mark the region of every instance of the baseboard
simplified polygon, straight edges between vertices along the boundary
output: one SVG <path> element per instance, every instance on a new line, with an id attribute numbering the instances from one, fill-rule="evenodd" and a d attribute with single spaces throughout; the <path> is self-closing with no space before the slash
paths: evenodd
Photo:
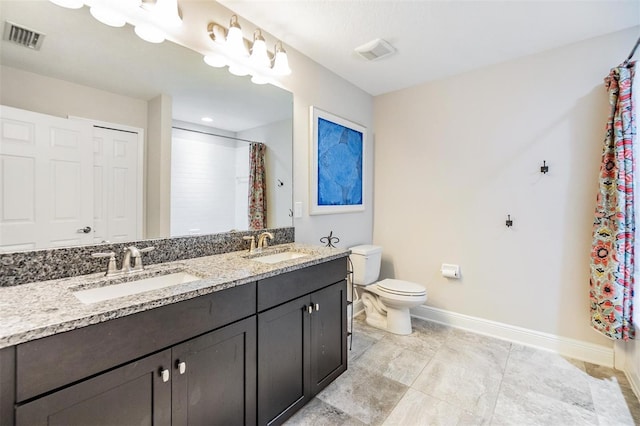
<path id="1" fill-rule="evenodd" d="M 640 401 L 640 376 L 638 372 L 631 369 L 625 369 L 625 374 L 631 386 L 634 393 L 638 398 Z"/>
<path id="2" fill-rule="evenodd" d="M 620 341 L 616 341 L 614 345 L 615 360 L 616 368 L 624 371 L 625 374 L 635 395 L 640 399 L 640 365 L 637 365 L 637 359 L 640 358 L 640 353 L 636 354 L 636 351 L 640 351 L 640 342 L 636 341 L 630 341 L 626 342 Z M 637 346 L 634 351 L 633 345 Z"/>
<path id="3" fill-rule="evenodd" d="M 529 346 L 552 351 L 571 358 L 609 367 L 614 367 L 614 351 L 612 347 L 603 346 L 528 329 L 444 310 L 423 305 L 415 308 L 411 309 L 412 316 L 489 336 Z"/>

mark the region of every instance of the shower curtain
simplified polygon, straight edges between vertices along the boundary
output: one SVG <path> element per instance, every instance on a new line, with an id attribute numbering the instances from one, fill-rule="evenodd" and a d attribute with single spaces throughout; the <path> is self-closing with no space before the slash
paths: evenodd
<path id="1" fill-rule="evenodd" d="M 606 133 L 599 175 L 599 183 L 593 228 L 593 239 L 590 266 L 591 271 L 590 284 L 591 324 L 598 331 L 610 338 L 618 340 L 634 339 L 635 327 L 633 320 L 634 273 L 635 218 L 634 201 L 635 192 L 634 171 L 634 145 L 636 141 L 635 108 L 632 96 L 632 86 L 635 70 L 635 62 L 626 62 L 612 70 L 605 80 L 611 108 L 606 128 Z"/>
<path id="2" fill-rule="evenodd" d="M 267 228 L 266 180 L 265 175 L 265 157 L 266 145 L 262 143 L 251 143 L 250 148 L 249 196 L 248 202 L 249 206 L 248 218 L 250 230 L 257 230 Z"/>

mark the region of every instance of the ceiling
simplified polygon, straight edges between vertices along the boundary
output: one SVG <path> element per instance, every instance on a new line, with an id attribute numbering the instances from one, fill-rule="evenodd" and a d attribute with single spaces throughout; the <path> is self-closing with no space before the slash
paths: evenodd
<path id="1" fill-rule="evenodd" d="M 146 101 L 164 93 L 172 97 L 173 119 L 204 125 L 200 120 L 205 115 L 215 120 L 206 126 L 236 132 L 291 118 L 292 112 L 292 94 L 273 85 L 256 85 L 251 83 L 248 77 L 235 77 L 223 69 L 211 68 L 205 64 L 201 53 L 167 41 L 160 44 L 147 43 L 138 38 L 130 25 L 120 28 L 107 27 L 91 17 L 88 6 L 75 10 L 63 8 L 45 0 L 0 0 L 0 30 L 4 30 L 5 19 L 21 26 L 46 34 L 40 50 L 29 49 L 3 40 L 0 46 L 0 64 Z M 191 2 L 182 9 L 191 20 L 187 26 L 195 37 L 205 46 L 207 42 L 206 23 L 212 13 L 210 9 L 216 4 L 209 0 L 180 0 Z M 199 16 L 204 22 L 193 23 Z"/>
<path id="2" fill-rule="evenodd" d="M 636 0 L 475 0 L 471 1 L 449 0 L 297 0 L 293 1 L 245 0 L 218 0 L 225 6 L 295 49 L 372 95 L 378 95 L 489 65 L 551 49 L 640 25 L 640 1 Z M 395 55 L 375 61 L 366 61 L 354 52 L 355 48 L 379 37 L 392 44 L 398 50 Z"/>

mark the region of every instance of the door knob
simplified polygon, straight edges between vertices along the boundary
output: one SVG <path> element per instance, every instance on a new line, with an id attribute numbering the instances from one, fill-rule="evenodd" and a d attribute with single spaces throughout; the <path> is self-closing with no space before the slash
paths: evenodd
<path id="1" fill-rule="evenodd" d="M 315 306 L 315 310 L 318 311 L 319 311 L 319 304 L 316 303 Z"/>
<path id="2" fill-rule="evenodd" d="M 178 361 L 177 364 L 177 365 L 179 372 L 181 375 L 185 373 L 186 371 L 186 362 L 183 361 L 183 362 Z"/>
<path id="3" fill-rule="evenodd" d="M 91 232 L 92 228 L 90 226 L 86 226 L 86 227 L 78 229 L 77 232 L 79 233 L 83 233 L 87 234 Z"/>

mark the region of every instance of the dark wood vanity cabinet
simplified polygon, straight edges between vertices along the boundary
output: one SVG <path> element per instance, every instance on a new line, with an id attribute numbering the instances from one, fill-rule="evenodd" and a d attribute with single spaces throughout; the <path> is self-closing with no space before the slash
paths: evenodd
<path id="1" fill-rule="evenodd" d="M 172 424 L 177 425 L 254 425 L 256 421 L 256 320 L 254 316 L 174 347 L 172 350 L 175 372 L 172 379 Z"/>
<path id="2" fill-rule="evenodd" d="M 266 279 L 47 337 L 0 350 L 0 424 L 33 425 L 235 425 L 280 424 L 347 368 L 346 332 L 346 258 L 341 258 Z"/>
<path id="3" fill-rule="evenodd" d="M 258 313 L 258 425 L 276 425 L 282 423 L 343 372 L 347 369 L 346 326 L 346 259 L 339 260 L 276 277 L 258 283 L 258 306 L 264 310 Z M 291 296 L 309 292 L 304 295 L 290 300 Z M 317 274 L 307 274 L 313 271 Z M 266 296 L 261 298 L 261 292 Z"/>
<path id="4" fill-rule="evenodd" d="M 15 349 L 16 394 L 15 425 L 23 425 L 172 425 L 206 424 L 213 425 L 252 425 L 256 423 L 256 286 L 251 283 L 132 315 L 18 345 Z"/>
<path id="5" fill-rule="evenodd" d="M 21 405 L 16 408 L 16 425 L 125 425 L 129 424 L 144 425 L 171 425 L 171 385 L 169 375 L 165 383 L 160 372 L 169 369 L 171 365 L 171 350 L 166 350 L 121 367 Z"/>
<path id="6" fill-rule="evenodd" d="M 255 424 L 256 330 L 255 317 L 251 317 L 142 359 L 18 406 L 16 410 L 16 425 L 22 425 L 172 425 L 208 425 Z"/>

